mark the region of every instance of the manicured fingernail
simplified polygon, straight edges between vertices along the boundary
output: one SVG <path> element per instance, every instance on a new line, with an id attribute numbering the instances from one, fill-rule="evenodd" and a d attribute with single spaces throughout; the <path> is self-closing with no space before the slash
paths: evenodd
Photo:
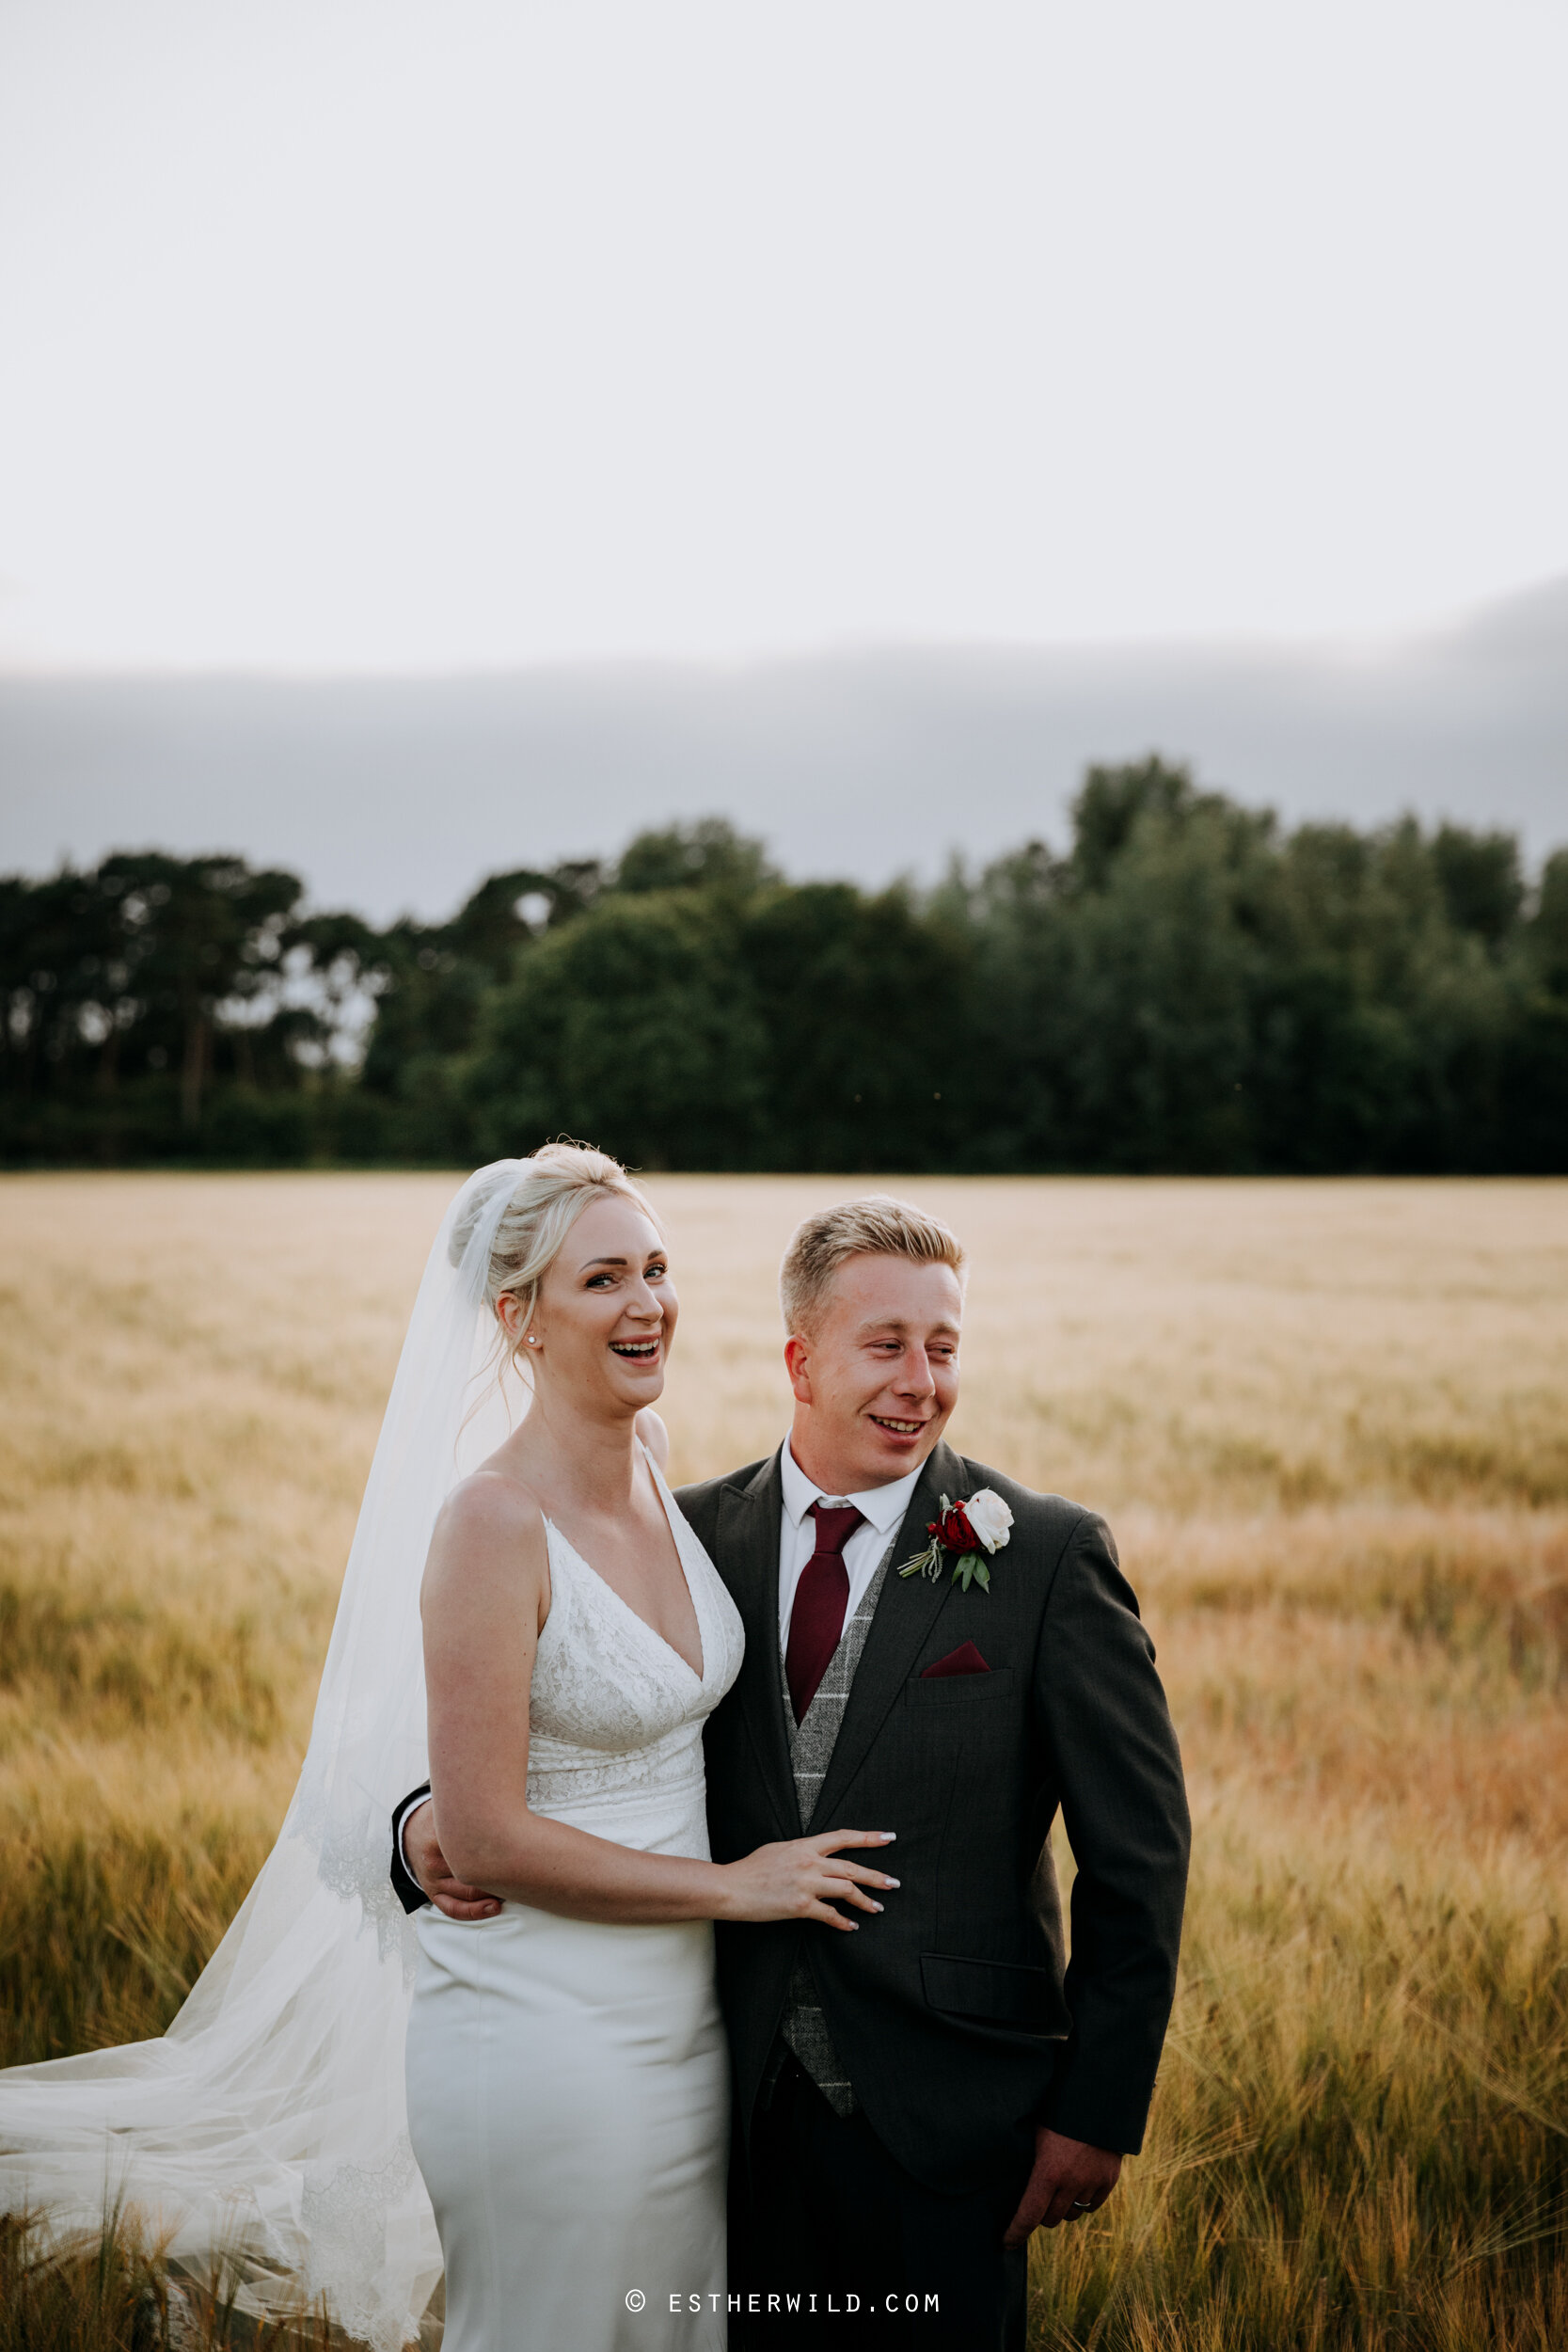
<path id="1" fill-rule="evenodd" d="M 897 1879 L 891 1877 L 885 1877 L 883 1881 L 884 1886 L 888 1888 L 896 1888 L 901 1884 Z"/>
<path id="2" fill-rule="evenodd" d="M 877 1834 L 883 1842 L 895 1842 L 897 1833 L 889 1831 Z"/>
<path id="3" fill-rule="evenodd" d="M 870 1906 L 873 1911 L 879 1914 L 883 1910 L 883 1906 L 879 1903 L 873 1901 Z"/>

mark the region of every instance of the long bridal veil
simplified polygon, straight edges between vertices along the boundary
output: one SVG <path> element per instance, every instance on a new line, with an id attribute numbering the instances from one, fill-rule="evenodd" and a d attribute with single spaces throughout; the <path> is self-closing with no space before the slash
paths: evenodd
<path id="1" fill-rule="evenodd" d="M 164 2038 L 0 2073 L 0 2211 L 30 2214 L 53 2244 L 99 2233 L 107 2206 L 142 2216 L 178 2265 L 198 2271 L 220 2257 L 236 2265 L 243 2304 L 261 2314 L 325 2297 L 331 2317 L 351 2335 L 385 2352 L 412 2338 L 442 2266 L 433 2217 L 410 2148 L 405 2116 L 404 2050 L 415 1942 L 388 1882 L 389 1814 L 399 1796 L 426 1777 L 426 1723 L 418 1593 L 433 1522 L 451 1486 L 499 1443 L 524 1400 L 489 1371 L 496 1327 L 483 1299 L 490 1248 L 500 1216 L 528 1162 L 506 1159 L 477 1171 L 452 1200 L 430 1254 L 389 1399 L 349 1558 L 302 1774 L 277 1845 L 226 1936 Z"/>

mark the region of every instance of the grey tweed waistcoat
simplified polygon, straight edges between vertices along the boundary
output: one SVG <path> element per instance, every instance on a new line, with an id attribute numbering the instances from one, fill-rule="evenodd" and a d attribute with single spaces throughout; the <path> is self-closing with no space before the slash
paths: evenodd
<path id="1" fill-rule="evenodd" d="M 861 1601 L 844 1628 L 840 1641 L 801 1721 L 796 1724 L 781 1645 L 779 1664 L 793 1776 L 802 1833 L 809 1827 L 843 1721 L 845 1709 L 896 1541 L 896 1531 Z M 805 1946 L 795 1964 L 780 2030 L 784 2042 L 838 2115 L 848 2117 L 858 2105 L 846 2070 L 832 2042 Z M 810 1934 L 833 1932 L 814 1926 Z"/>

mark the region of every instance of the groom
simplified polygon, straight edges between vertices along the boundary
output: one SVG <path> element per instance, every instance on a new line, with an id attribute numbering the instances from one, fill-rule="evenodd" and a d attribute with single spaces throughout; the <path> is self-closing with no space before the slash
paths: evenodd
<path id="1" fill-rule="evenodd" d="M 902 1202 L 873 1197 L 812 1216 L 792 1238 L 780 1277 L 794 1419 L 780 1454 L 676 1496 L 732 1593 L 746 1628 L 745 1665 L 705 1731 L 709 1820 L 715 1860 L 828 1827 L 895 1829 L 897 1890 L 850 1935 L 800 1921 L 718 1927 L 719 1984 L 732 2051 L 736 2131 L 730 2280 L 735 2341 L 770 2344 L 848 2319 L 890 2343 L 1023 2352 L 1029 2233 L 1092 2213 L 1113 2191 L 1123 2153 L 1139 2149 L 1173 1993 L 1189 1830 L 1179 1754 L 1149 1645 L 1103 1521 L 1062 1498 L 1034 1494 L 941 1442 L 958 1398 L 963 1252 L 945 1226 Z M 957 1502 L 989 1488 L 1012 1511 L 1009 1536 L 963 1590 L 943 1549 L 936 1581 L 896 1572 L 927 1545 L 943 1496 Z M 405 1822 L 406 1854 L 429 1895 L 456 1901 L 424 1813 Z M 1069 1963 L 1048 1836 L 1059 1808 L 1077 1865 Z"/>

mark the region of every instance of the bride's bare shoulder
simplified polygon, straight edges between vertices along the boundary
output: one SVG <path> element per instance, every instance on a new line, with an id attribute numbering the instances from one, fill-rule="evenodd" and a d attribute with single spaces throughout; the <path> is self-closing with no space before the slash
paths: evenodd
<path id="1" fill-rule="evenodd" d="M 500 1567 L 515 1577 L 519 1569 L 544 1572 L 547 1557 L 544 1516 L 536 1498 L 519 1479 L 485 1466 L 464 1479 L 450 1492 L 437 1517 L 431 1548 L 430 1569 L 442 1577 Z"/>
<path id="2" fill-rule="evenodd" d="M 636 1417 L 636 1431 L 647 1452 L 662 1472 L 668 1470 L 670 1444 L 667 1428 L 658 1412 L 650 1406 L 641 1409 Z"/>

